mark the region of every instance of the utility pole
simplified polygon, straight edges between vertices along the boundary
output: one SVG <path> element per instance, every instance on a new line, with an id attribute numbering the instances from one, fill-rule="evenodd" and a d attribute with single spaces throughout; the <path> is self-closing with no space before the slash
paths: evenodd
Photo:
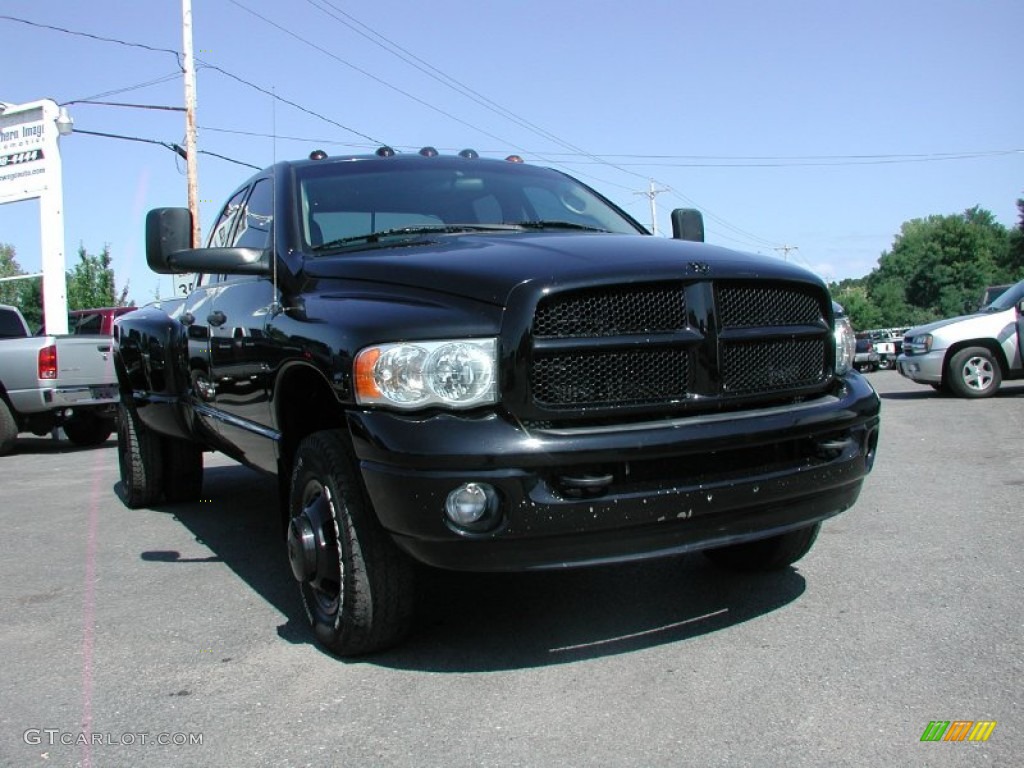
<path id="1" fill-rule="evenodd" d="M 185 139 L 187 186 L 188 190 L 188 207 L 192 215 L 192 248 L 199 248 L 201 243 L 201 232 L 199 215 L 197 147 L 195 109 L 196 105 L 196 92 L 192 37 L 192 19 L 191 0 L 182 0 L 183 28 L 183 50 L 182 63 L 184 79 L 186 122 L 186 132 Z"/>
<path id="2" fill-rule="evenodd" d="M 650 205 L 652 228 L 652 235 L 658 235 L 656 206 L 655 197 L 659 194 L 670 190 L 667 188 L 656 189 L 654 185 L 654 179 L 649 179 L 649 191 L 634 192 L 634 194 L 642 195 L 648 197 Z"/>
<path id="3" fill-rule="evenodd" d="M 775 251 L 780 251 L 783 253 L 784 261 L 788 261 L 788 253 L 799 249 L 799 246 L 789 245 L 783 245 L 778 247 L 774 248 Z"/>

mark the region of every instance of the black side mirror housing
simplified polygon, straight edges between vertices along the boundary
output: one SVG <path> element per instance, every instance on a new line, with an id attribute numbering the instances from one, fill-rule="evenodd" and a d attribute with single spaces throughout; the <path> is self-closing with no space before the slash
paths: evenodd
<path id="1" fill-rule="evenodd" d="M 146 218 L 146 252 L 147 262 L 151 270 L 160 274 L 172 274 L 176 271 L 169 266 L 169 258 L 171 254 L 191 248 L 192 215 L 187 208 L 158 208 L 150 211 Z"/>
<path id="2" fill-rule="evenodd" d="M 672 210 L 671 219 L 674 239 L 678 239 L 696 242 L 704 242 L 705 237 L 703 217 L 700 211 L 696 209 L 683 208 Z"/>

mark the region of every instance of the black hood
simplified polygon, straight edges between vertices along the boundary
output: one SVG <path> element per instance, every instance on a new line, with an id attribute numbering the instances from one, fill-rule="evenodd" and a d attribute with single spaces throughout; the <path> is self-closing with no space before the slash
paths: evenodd
<path id="1" fill-rule="evenodd" d="M 531 282 L 550 287 L 676 279 L 755 278 L 787 279 L 821 284 L 821 280 L 808 271 L 775 258 L 739 252 L 710 245 L 649 236 L 590 233 L 535 233 L 481 234 L 441 235 L 398 245 L 306 259 L 304 266 L 305 277 L 349 280 L 418 288 L 465 297 L 503 307 L 511 291 L 518 285 Z"/>

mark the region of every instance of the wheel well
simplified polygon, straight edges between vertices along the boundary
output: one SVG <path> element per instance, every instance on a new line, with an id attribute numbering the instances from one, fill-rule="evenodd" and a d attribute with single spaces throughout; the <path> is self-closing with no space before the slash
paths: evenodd
<path id="1" fill-rule="evenodd" d="M 346 424 L 343 409 L 329 384 L 320 372 L 308 366 L 293 367 L 278 381 L 275 394 L 277 425 L 281 433 L 279 468 L 279 482 L 284 486 L 288 483 L 294 456 L 300 441 L 311 433 L 325 429 L 344 428 Z"/>
<path id="2" fill-rule="evenodd" d="M 943 381 L 945 378 L 951 358 L 962 350 L 968 347 L 982 347 L 991 352 L 1000 366 L 1001 374 L 1006 377 L 1008 370 L 1008 363 L 1003 350 L 996 340 L 983 338 L 956 342 L 948 348 L 943 363 Z"/>

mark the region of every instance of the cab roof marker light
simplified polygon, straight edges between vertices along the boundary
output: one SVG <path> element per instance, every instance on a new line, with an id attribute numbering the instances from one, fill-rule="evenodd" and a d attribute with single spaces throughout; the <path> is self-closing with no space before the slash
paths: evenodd
<path id="1" fill-rule="evenodd" d="M 472 160 L 479 158 L 479 154 L 475 150 L 467 148 L 459 152 L 459 157 Z"/>
<path id="2" fill-rule="evenodd" d="M 512 155 L 507 156 L 505 161 L 512 163 L 524 163 L 523 159 L 518 155 Z"/>
<path id="3" fill-rule="evenodd" d="M 311 160 L 322 160 L 328 157 L 327 153 L 321 149 L 315 149 L 310 153 L 309 158 Z"/>
<path id="4" fill-rule="evenodd" d="M 389 146 L 384 145 L 378 148 L 375 153 L 379 157 L 391 157 L 395 155 L 395 150 Z"/>
<path id="5" fill-rule="evenodd" d="M 426 146 L 419 150 L 419 155 L 426 157 L 435 157 L 439 154 L 437 149 L 430 146 Z"/>

